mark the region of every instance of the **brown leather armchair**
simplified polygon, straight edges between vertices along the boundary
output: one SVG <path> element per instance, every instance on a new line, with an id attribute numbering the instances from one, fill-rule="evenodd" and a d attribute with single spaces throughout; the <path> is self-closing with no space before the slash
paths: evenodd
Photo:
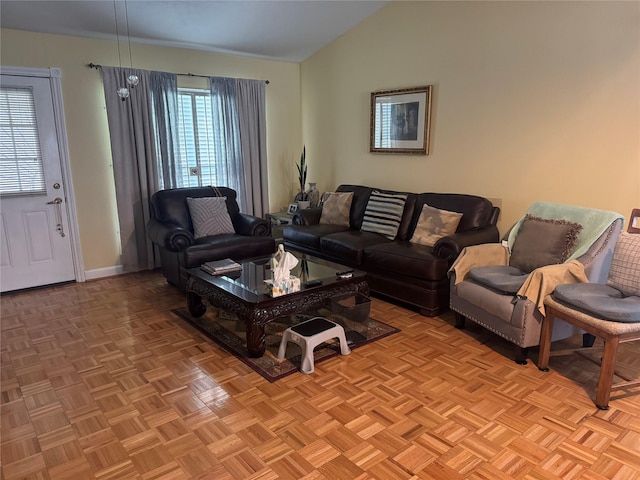
<path id="1" fill-rule="evenodd" d="M 155 193 L 151 199 L 150 221 L 148 223 L 148 234 L 152 241 L 159 249 L 162 266 L 162 272 L 168 282 L 184 290 L 187 277 L 184 269 L 197 267 L 208 261 L 230 258 L 236 261 L 252 257 L 272 255 L 275 251 L 275 241 L 270 235 L 270 225 L 266 220 L 240 212 L 236 199 L 236 191 L 226 187 L 194 187 L 162 190 Z M 235 233 L 231 234 L 224 234 L 195 238 L 193 225 L 186 198 L 218 197 L 226 196 L 226 205 Z"/>

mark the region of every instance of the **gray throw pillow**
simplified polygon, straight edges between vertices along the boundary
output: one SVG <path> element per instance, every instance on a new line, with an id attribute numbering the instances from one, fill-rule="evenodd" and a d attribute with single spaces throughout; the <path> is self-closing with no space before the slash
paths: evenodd
<path id="1" fill-rule="evenodd" d="M 231 234 L 235 233 L 233 225 L 226 206 L 226 197 L 207 197 L 197 198 L 187 197 L 187 202 L 191 217 L 194 229 L 194 237 L 199 238 L 209 236 L 224 234 Z"/>
<path id="2" fill-rule="evenodd" d="M 524 219 L 517 234 L 511 253 L 509 265 L 515 267 L 524 272 L 528 273 L 542 266 L 564 263 L 571 255 L 579 234 L 582 229 L 582 225 L 564 220 L 554 219 L 545 219 L 527 214 Z"/>

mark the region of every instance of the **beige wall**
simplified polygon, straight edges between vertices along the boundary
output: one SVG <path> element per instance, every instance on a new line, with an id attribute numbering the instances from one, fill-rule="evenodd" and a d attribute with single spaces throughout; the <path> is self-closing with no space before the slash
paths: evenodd
<path id="1" fill-rule="evenodd" d="M 631 208 L 640 206 L 640 4 L 636 2 L 412 2 L 394 1 L 301 64 L 303 135 L 309 163 L 309 179 L 318 182 L 319 190 L 329 190 L 341 183 L 356 183 L 403 190 L 471 193 L 501 200 L 503 211 L 499 227 L 504 233 L 534 200 L 547 200 L 613 210 L 628 217 Z M 431 153 L 427 156 L 369 154 L 370 92 L 419 85 L 434 84 Z"/>
<path id="2" fill-rule="evenodd" d="M 0 57 L 2 65 L 34 68 L 61 67 L 65 115 L 72 174 L 77 206 L 81 244 L 85 271 L 118 266 L 120 262 L 111 156 L 101 76 L 100 72 L 85 67 L 90 63 L 118 66 L 118 56 L 115 42 L 26 32 L 2 29 Z M 299 65 L 197 51 L 132 44 L 133 65 L 137 68 L 175 72 L 262 79 L 271 81 L 267 88 L 267 143 L 269 170 L 270 203 L 273 210 L 288 204 L 294 194 L 295 180 L 294 170 L 301 148 Z M 205 81 L 181 77 L 181 85 L 207 87 Z M 122 60 L 128 65 L 128 50 Z"/>
<path id="3" fill-rule="evenodd" d="M 289 203 L 295 192 L 295 166 L 303 139 L 307 147 L 308 180 L 317 182 L 322 192 L 342 183 L 359 183 L 393 189 L 473 193 L 500 201 L 503 211 L 500 227 L 503 232 L 536 200 L 548 200 L 614 210 L 626 215 L 640 202 L 640 3 L 631 2 L 416 2 L 394 1 L 300 65 L 188 50 L 132 44 L 133 63 L 137 68 L 268 79 L 267 104 L 270 209 L 277 210 Z M 66 123 L 85 270 L 113 267 L 119 265 L 119 246 L 108 133 L 100 73 L 85 66 L 89 62 L 118 65 L 117 49 L 114 42 L 0 29 L 1 65 L 61 68 Z M 418 85 L 434 84 L 431 153 L 427 156 L 376 155 L 368 152 L 370 92 Z"/>

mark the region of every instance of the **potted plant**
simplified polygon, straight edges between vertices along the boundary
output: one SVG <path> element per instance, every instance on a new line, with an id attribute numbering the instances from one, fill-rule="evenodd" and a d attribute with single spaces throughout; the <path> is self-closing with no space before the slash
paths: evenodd
<path id="1" fill-rule="evenodd" d="M 307 147 L 303 146 L 303 151 L 301 155 L 300 162 L 299 164 L 296 164 L 298 171 L 299 188 L 299 192 L 296 196 L 296 200 L 298 203 L 298 208 L 302 209 L 310 207 L 309 206 L 308 194 L 305 191 L 306 180 L 307 176 L 306 153 L 306 148 Z"/>

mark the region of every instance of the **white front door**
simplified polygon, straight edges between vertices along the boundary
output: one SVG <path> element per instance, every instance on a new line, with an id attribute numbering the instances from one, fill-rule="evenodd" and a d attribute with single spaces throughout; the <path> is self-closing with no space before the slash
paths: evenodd
<path id="1" fill-rule="evenodd" d="M 50 79 L 34 77 L 2 74 L 0 85 L 0 291 L 4 292 L 74 280 L 76 279 L 61 163 L 59 144 Z"/>

